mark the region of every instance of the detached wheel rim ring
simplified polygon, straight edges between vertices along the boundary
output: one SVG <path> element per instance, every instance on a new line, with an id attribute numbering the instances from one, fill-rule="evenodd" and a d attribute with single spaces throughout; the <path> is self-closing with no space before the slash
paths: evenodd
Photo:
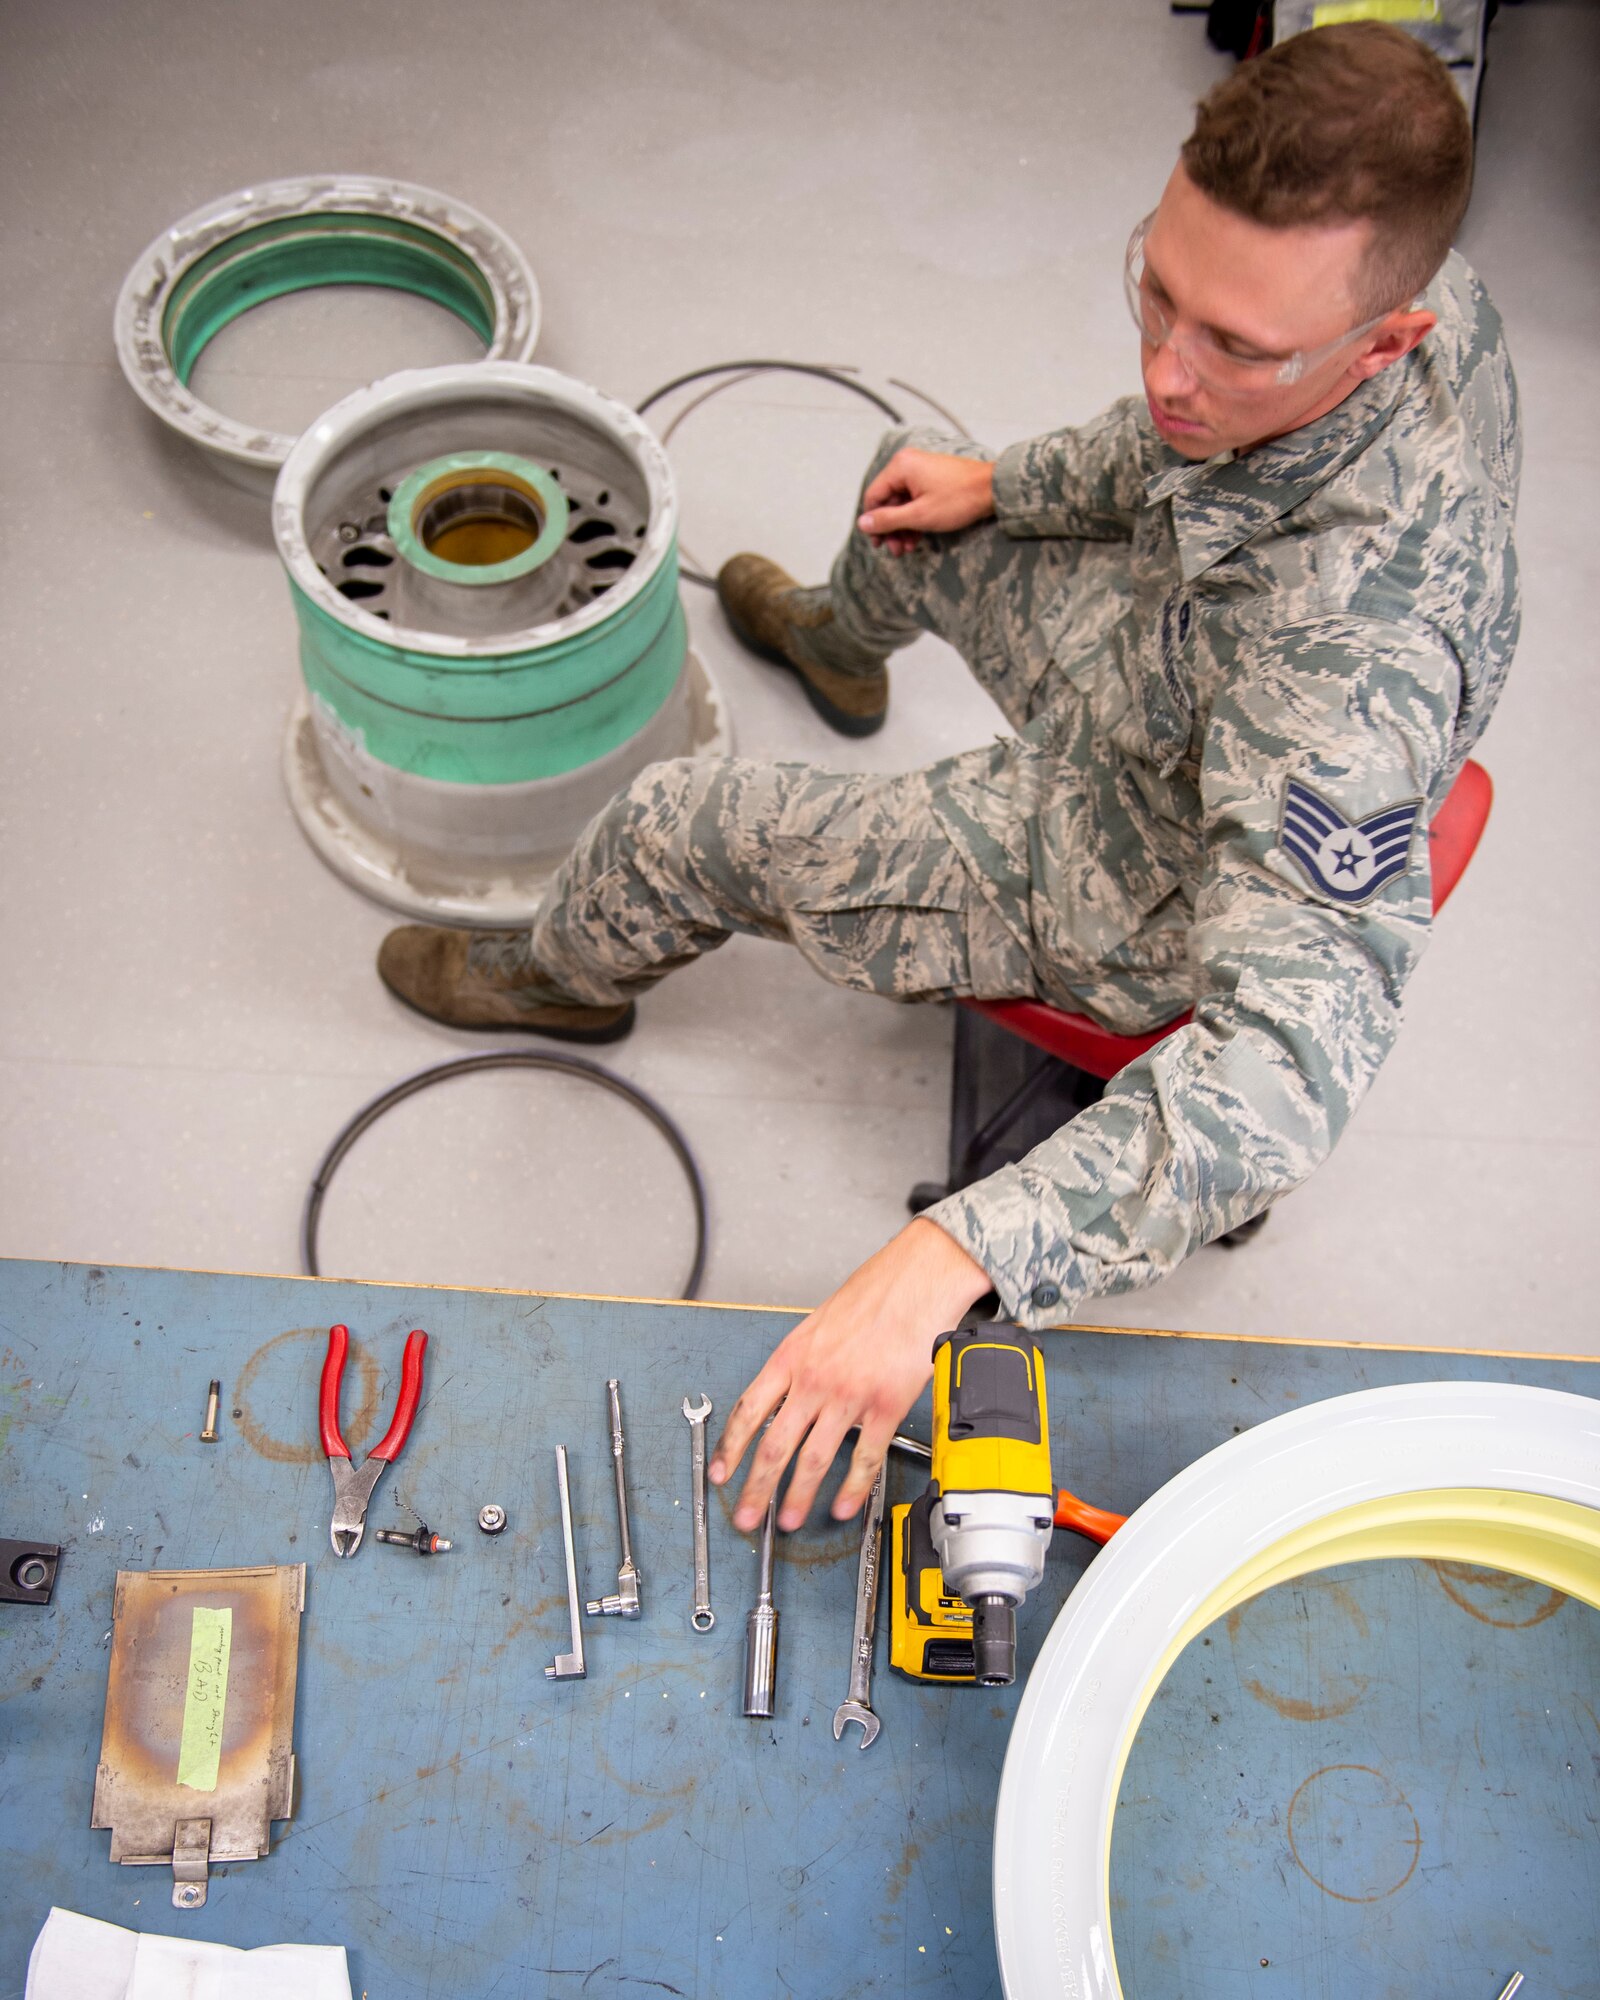
<path id="1" fill-rule="evenodd" d="M 521 251 L 497 226 L 465 203 L 420 185 L 380 177 L 314 176 L 269 182 L 222 197 L 180 219 L 149 244 L 124 280 L 113 321 L 119 363 L 136 394 L 165 425 L 209 454 L 270 484 L 294 445 L 295 437 L 241 422 L 209 406 L 187 384 L 210 339 L 254 305 L 313 286 L 362 283 L 429 297 L 467 323 L 486 343 L 485 361 L 525 361 L 535 348 L 541 319 L 537 282 Z"/>

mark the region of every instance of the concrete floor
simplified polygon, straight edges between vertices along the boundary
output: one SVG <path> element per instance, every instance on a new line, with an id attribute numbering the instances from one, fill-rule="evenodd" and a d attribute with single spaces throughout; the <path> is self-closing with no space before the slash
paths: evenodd
<path id="1" fill-rule="evenodd" d="M 370 969 L 388 918 L 331 877 L 300 838 L 280 791 L 277 748 L 297 680 L 294 621 L 261 506 L 224 487 L 144 416 L 113 361 L 109 319 L 122 274 L 152 235 L 210 197 L 273 175 L 341 168 L 418 179 L 477 204 L 523 244 L 545 292 L 540 358 L 632 402 L 678 371 L 750 353 L 830 361 L 918 384 L 994 445 L 1088 416 L 1138 381 L 1117 266 L 1129 223 L 1155 201 L 1196 96 L 1226 68 L 1194 20 L 1149 0 L 987 6 L 797 0 L 781 10 L 706 0 L 573 7 L 467 0 L 450 9 L 291 0 L 248 12 L 198 3 L 55 10 L 3 0 L 0 87 L 0 531 L 6 706 L 0 753 L 0 1254 L 290 1271 L 304 1185 L 332 1133 L 370 1094 L 471 1043 L 394 1006 Z M 1600 316 L 1600 189 L 1592 140 L 1600 9 L 1536 0 L 1501 10 L 1481 112 L 1479 186 L 1462 241 L 1502 305 L 1525 397 L 1524 642 L 1482 754 L 1498 786 L 1487 840 L 1413 985 L 1403 1040 L 1336 1157 L 1247 1250 L 1203 1253 L 1159 1291 L 1108 1304 L 1108 1321 L 1292 1335 L 1594 1352 L 1600 1343 L 1585 1251 L 1596 1202 L 1596 850 L 1593 469 L 1600 459 L 1593 339 Z M 942 1165 L 950 1019 L 832 991 L 787 952 L 740 940 L 653 995 L 635 1037 L 606 1058 L 669 1105 L 701 1156 L 713 1199 L 709 1298 L 812 1303 L 903 1221 L 905 1189 Z M 688 1207 L 663 1144 L 609 1099 L 545 1080 L 498 1077 L 415 1100 L 357 1147 L 328 1201 L 323 1268 L 353 1276 L 626 1293 L 673 1292 L 688 1256 Z M 837 391 L 768 378 L 709 403 L 673 439 L 687 548 L 706 565 L 751 545 L 816 578 L 842 533 L 879 418 Z M 262 310 L 218 339 L 196 386 L 233 412 L 297 426 L 364 378 L 474 351 L 464 329 L 414 300 L 313 293 Z M 705 592 L 685 588 L 695 641 L 725 687 L 743 751 L 893 770 L 981 740 L 998 718 L 951 653 L 927 640 L 897 662 L 890 724 L 861 746 L 827 733 L 787 682 L 737 650 Z"/>

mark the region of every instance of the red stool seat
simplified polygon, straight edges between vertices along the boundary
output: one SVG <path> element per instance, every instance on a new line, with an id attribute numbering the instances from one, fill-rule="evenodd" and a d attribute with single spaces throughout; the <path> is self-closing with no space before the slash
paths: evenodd
<path id="1" fill-rule="evenodd" d="M 1157 1028 L 1132 1035 L 1118 1035 L 1086 1017 L 1067 1012 L 1036 999 L 992 1001 L 966 998 L 960 1003 L 1031 1045 L 1104 1082 L 1192 1018 L 1188 1012 Z M 1480 839 L 1492 802 L 1492 782 L 1484 767 L 1468 759 L 1428 829 L 1434 913 L 1438 912 L 1456 887 Z"/>

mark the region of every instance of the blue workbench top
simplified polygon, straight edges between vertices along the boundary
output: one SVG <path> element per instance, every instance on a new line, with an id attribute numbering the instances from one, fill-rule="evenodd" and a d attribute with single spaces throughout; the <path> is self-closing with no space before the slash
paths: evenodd
<path id="1" fill-rule="evenodd" d="M 713 1634 L 690 1630 L 689 1438 L 681 1398 L 705 1390 L 721 1417 L 793 1313 L 17 1262 L 0 1264 L 0 1532 L 63 1544 L 51 1606 L 0 1605 L 0 2000 L 20 1992 L 28 1947 L 53 1902 L 124 1925 L 252 1945 L 293 1939 L 349 1946 L 355 1993 L 379 2000 L 662 1993 L 698 1996 L 996 1995 L 988 1853 L 999 1773 L 1018 1692 L 916 1689 L 879 1667 L 873 1693 L 884 1731 L 867 1753 L 830 1735 L 847 1680 L 857 1529 L 824 1521 L 780 1542 L 778 1706 L 769 1725 L 740 1716 L 743 1616 L 755 1592 L 755 1550 L 712 1497 Z M 1373 1564 L 1300 1581 L 1245 1607 L 1187 1651 L 1154 1704 L 1128 1767 L 1112 1876 L 1123 1974 L 1139 2000 L 1492 1997 L 1518 1967 L 1530 2000 L 1600 1991 L 1600 1616 L 1531 1585 L 1441 1565 Z M 266 1859 L 214 1870 L 206 1908 L 187 1918 L 170 1908 L 168 1871 L 110 1865 L 107 1833 L 90 1830 L 116 1571 L 303 1561 L 309 1566 L 297 1713 L 298 1803 Z M 1597 1363 L 1075 1330 L 1046 1339 L 1059 1478 L 1090 1501 L 1125 1512 L 1219 1440 L 1298 1403 L 1389 1382 L 1446 1377 L 1533 1382 L 1594 1394 Z M 429 1330 L 425 1399 L 405 1454 L 379 1485 L 362 1551 L 341 1563 L 328 1548 L 330 1482 L 317 1440 L 316 1389 L 329 1323 L 353 1332 L 344 1428 L 358 1458 L 388 1420 L 407 1328 Z M 646 1606 L 638 1624 L 588 1620 L 588 1680 L 546 1683 L 567 1617 L 552 1447 L 569 1448 L 585 1589 L 614 1588 L 617 1546 L 603 1391 L 608 1375 L 622 1379 L 634 1535 Z M 1092 1549 L 1062 1533 L 1018 1630 L 1024 1672 Z M 457 1548 L 428 1561 L 371 1540 L 405 1497 Z M 209 1377 L 223 1379 L 222 1442 L 199 1444 Z M 487 1500 L 509 1510 L 508 1532 L 491 1541 L 474 1524 Z M 898 1464 L 893 1498 L 909 1497 L 920 1475 Z"/>

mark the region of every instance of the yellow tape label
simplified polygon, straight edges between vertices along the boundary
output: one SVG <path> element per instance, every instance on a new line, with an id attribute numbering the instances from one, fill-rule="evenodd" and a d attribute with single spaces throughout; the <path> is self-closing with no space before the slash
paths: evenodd
<path id="1" fill-rule="evenodd" d="M 177 1777 L 178 1784 L 204 1793 L 217 1790 L 231 1655 L 232 1608 L 196 1607 L 193 1612 L 188 1672 Z"/>
<path id="2" fill-rule="evenodd" d="M 1326 0 L 1313 8 L 1312 27 L 1319 28 L 1362 20 L 1374 20 L 1392 23 L 1411 22 L 1440 22 L 1442 18 L 1440 0 Z"/>

